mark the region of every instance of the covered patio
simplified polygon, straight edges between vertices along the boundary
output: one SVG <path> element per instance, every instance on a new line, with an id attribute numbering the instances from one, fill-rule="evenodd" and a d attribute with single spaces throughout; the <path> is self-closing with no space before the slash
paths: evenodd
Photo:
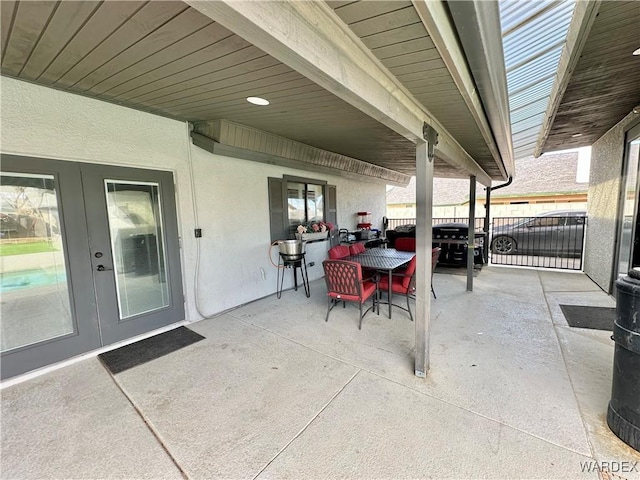
<path id="1" fill-rule="evenodd" d="M 558 304 L 613 306 L 615 302 L 584 275 L 486 266 L 476 279 L 474 292 L 464 292 L 465 276 L 435 274 L 434 285 L 439 298 L 431 302 L 431 372 L 426 379 L 418 379 L 413 372 L 414 326 L 400 309 L 390 318 L 369 313 L 360 332 L 357 328 L 357 308 L 335 309 L 325 324 L 325 287 L 322 280 L 312 281 L 310 300 L 300 291 L 286 290 L 279 301 L 274 294 L 213 318 L 188 325 L 207 339 L 111 377 L 95 356 L 2 390 L 2 477 L 8 478 L 439 478 L 640 478 L 640 455 L 618 440 L 606 426 L 605 413 L 610 394 L 613 348 L 609 332 L 568 327 Z M 610 471 L 598 477 L 603 464 Z"/>

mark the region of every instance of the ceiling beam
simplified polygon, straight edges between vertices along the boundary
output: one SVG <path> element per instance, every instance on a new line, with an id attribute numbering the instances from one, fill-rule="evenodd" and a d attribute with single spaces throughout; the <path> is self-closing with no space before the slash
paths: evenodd
<path id="1" fill-rule="evenodd" d="M 381 63 L 325 2 L 281 1 L 266 1 L 258 3 L 251 1 L 221 0 L 213 2 L 198 0 L 187 0 L 186 3 L 245 39 L 340 98 L 414 143 L 423 143 L 422 128 L 425 122 L 439 132 L 439 142 L 436 148 L 436 155 L 451 165 L 475 175 L 482 184 L 490 185 L 491 178 L 428 111 L 424 108 Z"/>
<path id="2" fill-rule="evenodd" d="M 542 154 L 563 97 L 575 68 L 579 60 L 590 31 L 599 9 L 601 1 L 577 1 L 567 35 L 565 45 L 562 51 L 558 67 L 558 72 L 553 85 L 544 119 L 536 144 L 533 156 L 537 158 Z"/>
<path id="3" fill-rule="evenodd" d="M 499 103 L 488 101 L 486 107 L 482 102 L 462 46 L 458 43 L 458 33 L 446 7 L 443 1 L 435 0 L 411 0 L 429 35 L 451 75 L 470 112 L 505 179 L 514 173 L 513 153 L 511 138 L 506 83 L 506 76 L 502 66 L 504 81 L 500 83 L 490 83 L 486 86 L 493 89 L 503 86 L 504 90 L 485 97 L 490 100 L 500 96 L 503 100 Z M 485 106 L 487 111 L 493 112 L 496 119 L 493 129 L 488 120 L 485 111 Z M 474 42 L 480 48 L 484 48 L 483 43 L 473 37 Z M 464 16 L 468 19 L 477 21 L 477 16 Z M 484 55 L 476 57 L 476 61 L 484 60 Z M 476 25 L 472 32 L 479 32 L 480 28 Z M 504 60 L 500 54 L 500 63 L 504 66 Z M 471 35 L 471 31 L 465 30 L 467 37 Z M 498 27 L 497 40 L 501 41 Z M 457 3 L 453 6 L 460 7 Z M 496 140 L 495 132 L 498 132 Z"/>

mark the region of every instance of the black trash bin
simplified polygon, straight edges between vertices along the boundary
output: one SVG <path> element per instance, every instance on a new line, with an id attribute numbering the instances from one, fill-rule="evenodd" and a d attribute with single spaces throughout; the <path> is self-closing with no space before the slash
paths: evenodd
<path id="1" fill-rule="evenodd" d="M 613 336 L 615 343 L 612 394 L 607 413 L 607 422 L 611 430 L 622 440 L 636 450 L 640 451 L 640 271 L 634 269 L 630 271 L 628 276 L 616 281 L 616 291 L 617 305 Z"/>

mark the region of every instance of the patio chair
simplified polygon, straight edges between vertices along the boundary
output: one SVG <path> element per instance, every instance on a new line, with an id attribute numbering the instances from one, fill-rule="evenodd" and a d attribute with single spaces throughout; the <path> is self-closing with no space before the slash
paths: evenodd
<path id="1" fill-rule="evenodd" d="M 364 243 L 360 242 L 353 244 L 349 246 L 350 254 L 353 255 L 364 253 L 366 250 Z"/>
<path id="2" fill-rule="evenodd" d="M 329 259 L 341 259 L 350 255 L 350 250 L 348 246 L 337 245 L 329 249 L 328 253 Z"/>
<path id="3" fill-rule="evenodd" d="M 376 308 L 379 315 L 378 288 L 375 276 L 373 279 L 363 279 L 361 265 L 356 262 L 352 262 L 341 260 L 324 260 L 323 265 L 327 290 L 328 301 L 327 312 L 325 321 L 328 323 L 329 313 L 341 300 L 345 305 L 345 301 L 358 302 L 360 314 L 358 327 L 361 331 L 362 321 L 365 315 L 371 310 Z M 372 298 L 372 305 L 363 314 L 362 305 L 370 298 Z"/>
<path id="4" fill-rule="evenodd" d="M 407 307 L 405 308 L 399 305 L 393 305 L 408 312 L 410 316 L 411 321 L 413 321 L 413 317 L 410 305 L 410 299 L 414 297 L 415 289 L 415 282 L 416 256 L 414 255 L 405 270 L 403 271 L 394 272 L 392 276 L 391 290 L 393 294 L 397 294 L 405 296 L 407 303 Z M 378 284 L 379 292 L 388 292 L 389 288 L 389 281 L 388 277 L 383 275 L 380 279 Z"/>
<path id="5" fill-rule="evenodd" d="M 408 237 L 397 238 L 394 245 L 396 250 L 400 251 L 415 252 L 416 250 L 416 239 Z"/>

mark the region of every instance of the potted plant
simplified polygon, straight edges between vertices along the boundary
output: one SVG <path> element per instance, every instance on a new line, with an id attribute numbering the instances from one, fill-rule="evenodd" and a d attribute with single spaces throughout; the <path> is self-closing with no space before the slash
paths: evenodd
<path id="1" fill-rule="evenodd" d="M 318 222 L 309 222 L 298 226 L 296 230 L 296 239 L 307 241 L 316 240 L 322 240 L 326 239 L 329 233 L 334 227 L 331 223 L 322 221 Z"/>

